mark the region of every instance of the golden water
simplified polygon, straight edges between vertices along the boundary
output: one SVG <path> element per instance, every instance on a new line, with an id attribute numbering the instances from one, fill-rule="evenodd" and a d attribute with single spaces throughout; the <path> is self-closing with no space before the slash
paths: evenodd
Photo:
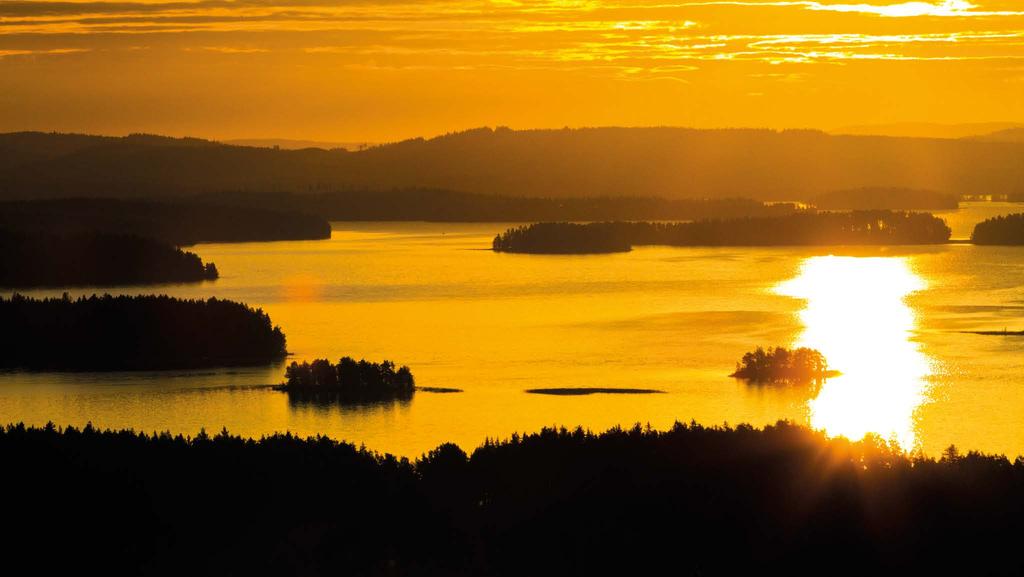
<path id="1" fill-rule="evenodd" d="M 1024 452 L 1024 337 L 980 336 L 961 331 L 1024 329 L 1024 249 L 957 245 L 892 249 L 690 248 L 644 247 L 627 254 L 588 256 L 499 255 L 486 250 L 499 224 L 339 223 L 330 241 L 203 245 L 192 249 L 218 264 L 223 278 L 209 284 L 118 288 L 118 293 L 159 292 L 189 297 L 221 296 L 263 307 L 284 330 L 296 359 L 353 356 L 409 364 L 421 386 L 463 388 L 460 394 L 418 393 L 410 403 L 360 408 L 291 404 L 286 395 L 256 386 L 281 382 L 283 367 L 171 373 L 55 374 L 0 374 L 0 422 L 80 424 L 192 433 L 202 427 L 254 436 L 287 429 L 302 435 L 320 433 L 413 457 L 449 439 L 470 448 L 485 439 L 557 424 L 598 429 L 639 422 L 667 428 L 674 420 L 764 424 L 785 418 L 855 438 L 869 431 L 935 455 L 948 445 L 1016 455 Z M 820 349 L 842 376 L 829 380 L 816 396 L 799 387 L 752 386 L 727 377 L 742 354 L 758 345 L 810 346 Z M 631 387 L 661 389 L 666 394 L 557 397 L 524 393 L 538 387 Z"/>

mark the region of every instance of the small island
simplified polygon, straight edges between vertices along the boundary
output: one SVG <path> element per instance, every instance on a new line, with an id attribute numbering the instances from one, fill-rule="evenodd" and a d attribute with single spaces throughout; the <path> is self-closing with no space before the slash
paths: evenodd
<path id="1" fill-rule="evenodd" d="M 0 351 L 0 369 L 83 371 L 160 370 L 268 364 L 286 357 L 285 336 L 264 312 L 241 303 L 213 298 L 205 300 L 185 300 L 162 295 L 119 296 L 103 295 L 72 299 L 66 294 L 61 298 L 34 299 L 17 294 L 8 299 L 0 297 Z"/>
<path id="2" fill-rule="evenodd" d="M 818 350 L 802 347 L 791 350 L 781 347 L 766 349 L 759 347 L 754 351 L 746 353 L 736 365 L 736 371 L 729 376 L 759 383 L 803 383 L 820 382 L 829 377 L 837 375 L 838 371 L 830 371 L 825 358 Z"/>
<path id="3" fill-rule="evenodd" d="M 977 224 L 971 236 L 971 243 L 979 245 L 1024 245 L 1024 214 L 1019 213 L 994 217 Z"/>
<path id="4" fill-rule="evenodd" d="M 585 396 L 597 394 L 641 395 L 652 394 L 663 394 L 665 391 L 655 389 L 633 388 L 609 387 L 562 387 L 560 388 L 542 388 L 528 389 L 524 392 L 531 394 L 562 396 Z"/>
<path id="5" fill-rule="evenodd" d="M 952 231 L 943 220 L 927 213 L 878 210 L 874 211 L 831 212 L 804 211 L 778 217 L 707 220 L 692 222 L 599 222 L 583 224 L 565 222 L 553 223 L 540 223 L 508 229 L 494 238 L 491 248 L 496 252 L 539 254 L 598 254 L 630 251 L 634 246 L 647 245 L 686 246 L 800 246 L 941 244 L 948 242 Z"/>
<path id="6" fill-rule="evenodd" d="M 491 248 L 496 252 L 540 254 L 596 254 L 622 252 L 630 252 L 632 248 L 627 228 L 633 223 L 599 223 L 583 224 L 563 222 L 552 223 L 538 223 L 509 229 L 494 238 Z"/>
<path id="7" fill-rule="evenodd" d="M 130 235 L 99 233 L 83 233 L 67 235 L 0 231 L 0 287 L 28 287 L 101 286 L 196 282 L 218 279 L 218 272 L 214 263 L 204 263 L 199 256 L 157 240 Z"/>
<path id="8" fill-rule="evenodd" d="M 1014 336 L 1012 337 L 1024 336 L 1024 331 L 1011 331 L 1005 328 L 1002 330 L 986 330 L 964 331 L 960 332 L 964 334 L 970 334 L 986 336 Z"/>
<path id="9" fill-rule="evenodd" d="M 340 359 L 336 365 L 325 359 L 317 359 L 311 362 L 292 362 L 287 368 L 285 374 L 286 382 L 275 388 L 295 395 L 316 397 L 327 396 L 343 402 L 369 402 L 391 400 L 405 400 L 411 398 L 416 389 L 414 378 L 408 366 L 396 367 L 395 363 L 388 360 L 378 363 L 363 360 L 357 361 L 347 356 Z M 455 392 L 445 388 L 444 392 Z"/>

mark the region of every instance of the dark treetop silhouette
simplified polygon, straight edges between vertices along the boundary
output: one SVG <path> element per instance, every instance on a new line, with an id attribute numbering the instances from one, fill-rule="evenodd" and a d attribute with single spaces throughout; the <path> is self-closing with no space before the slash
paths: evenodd
<path id="1" fill-rule="evenodd" d="M 887 211 L 855 211 L 851 212 L 803 212 L 780 217 L 709 220 L 681 223 L 625 222 L 605 222 L 585 224 L 565 223 L 541 223 L 510 229 L 495 237 L 491 247 L 496 251 L 546 254 L 603 253 L 628 251 L 635 245 L 704 246 L 773 246 L 804 245 L 808 246 L 933 244 L 947 242 L 951 233 L 944 221 L 930 214 Z"/>
<path id="2" fill-rule="evenodd" d="M 729 376 L 757 382 L 805 382 L 818 381 L 834 375 L 836 371 L 829 371 L 826 359 L 819 351 L 802 347 L 791 350 L 781 347 L 765 349 L 758 347 L 755 351 L 746 353 L 737 364 L 735 372 Z"/>
<path id="3" fill-rule="evenodd" d="M 197 255 L 151 239 L 125 235 L 90 233 L 63 235 L 40 233 L 22 233 L 0 230 L 0 287 L 27 287 L 170 283 L 175 282 L 193 282 L 217 279 L 218 273 L 214 263 L 204 264 Z"/>
<path id="4" fill-rule="evenodd" d="M 453 444 L 444 444 L 412 463 L 320 437 L 305 439 L 279 434 L 256 441 L 222 434 L 185 439 L 179 436 L 17 426 L 0 429 L 0 454 L 5 460 L 0 490 L 5 496 L 5 563 L 30 567 L 38 574 L 173 575 L 191 574 L 358 575 L 861 575 L 1021 574 L 1024 558 L 1016 553 L 1024 536 L 1024 460 L 947 450 L 940 460 L 905 453 L 873 436 L 855 444 L 785 423 L 765 428 L 712 428 L 679 424 L 665 432 L 636 428 L 594 435 L 583 431 L 549 430 L 482 445 L 469 456 Z"/>
<path id="5" fill-rule="evenodd" d="M 971 240 L 974 244 L 985 245 L 1024 245 L 1024 214 L 1012 214 L 988 219 L 976 225 L 972 234 Z"/>
<path id="6" fill-rule="evenodd" d="M 285 336 L 263 311 L 227 300 L 184 300 L 163 296 L 95 296 L 73 300 L 66 295 L 62 298 L 34 299 L 15 294 L 12 298 L 0 300 L 0 368 L 71 370 L 142 370 L 261 364 L 280 360 L 286 355 Z"/>
<path id="7" fill-rule="evenodd" d="M 285 375 L 286 382 L 279 388 L 290 393 L 309 395 L 317 394 L 337 396 L 342 401 L 368 401 L 407 398 L 413 394 L 416 388 L 413 376 L 409 368 L 405 365 L 397 369 L 393 362 L 386 360 L 380 363 L 374 363 L 363 360 L 358 361 L 346 356 L 335 365 L 324 359 L 301 363 L 293 362 L 287 367 Z"/>

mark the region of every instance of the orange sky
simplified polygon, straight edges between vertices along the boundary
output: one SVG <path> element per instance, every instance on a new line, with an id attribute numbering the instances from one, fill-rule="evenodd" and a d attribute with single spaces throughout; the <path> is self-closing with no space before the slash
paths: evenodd
<path id="1" fill-rule="evenodd" d="M 905 121 L 964 122 L 1024 120 L 1024 0 L 945 0 L 896 2 L 892 0 L 737 0 L 733 1 L 609 0 L 444 1 L 440 0 L 202 0 L 195 2 L 61 2 L 0 0 L 0 131 L 31 129 L 108 133 L 147 132 L 217 138 L 272 137 L 352 141 L 383 141 L 485 125 L 507 125 L 517 128 L 609 125 L 820 127 Z"/>

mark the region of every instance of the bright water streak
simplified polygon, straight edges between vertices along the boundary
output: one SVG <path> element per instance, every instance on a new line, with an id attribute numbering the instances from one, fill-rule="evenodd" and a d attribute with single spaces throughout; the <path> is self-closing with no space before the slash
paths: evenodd
<path id="1" fill-rule="evenodd" d="M 820 256 L 806 259 L 802 264 L 799 276 L 778 286 L 777 293 L 806 300 L 806 307 L 798 314 L 804 328 L 795 345 L 819 350 L 841 375 L 827 380 L 818 395 L 810 401 L 810 424 L 831 434 L 858 439 L 871 432 L 894 440 L 907 450 L 916 447 L 915 413 L 925 399 L 932 363 L 912 338 L 917 329 L 915 314 L 906 303 L 906 296 L 926 288 L 924 281 L 913 272 L 906 257 L 870 258 Z"/>

